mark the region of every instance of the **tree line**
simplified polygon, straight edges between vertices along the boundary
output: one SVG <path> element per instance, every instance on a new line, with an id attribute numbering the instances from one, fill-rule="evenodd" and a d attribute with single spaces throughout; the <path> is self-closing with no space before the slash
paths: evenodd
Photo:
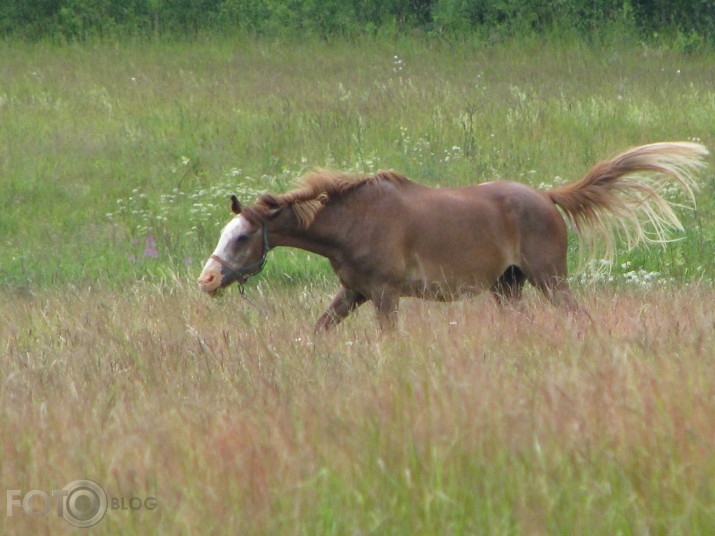
<path id="1" fill-rule="evenodd" d="M 388 28 L 395 31 L 413 31 L 450 36 L 479 32 L 487 36 L 496 36 L 557 31 L 568 31 L 586 35 L 598 34 L 606 27 L 619 25 L 647 39 L 661 35 L 674 36 L 693 46 L 710 44 L 715 33 L 715 0 L 0 0 L 0 32 L 4 37 L 15 36 L 27 39 L 43 39 L 82 40 L 94 37 L 188 35 L 209 32 L 267 34 L 272 36 L 306 34 L 323 37 L 360 35 Z"/>

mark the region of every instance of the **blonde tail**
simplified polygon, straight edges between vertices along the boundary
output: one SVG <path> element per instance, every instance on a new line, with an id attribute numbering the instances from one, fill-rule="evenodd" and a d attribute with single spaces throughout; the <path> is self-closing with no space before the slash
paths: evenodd
<path id="1" fill-rule="evenodd" d="M 633 148 L 607 161 L 599 162 L 580 180 L 553 189 L 546 192 L 552 201 L 563 210 L 576 229 L 583 247 L 587 247 L 592 258 L 601 254 L 610 266 L 614 258 L 616 237 L 620 235 L 624 238 L 629 249 L 642 242 L 661 243 L 671 240 L 672 231 L 682 231 L 683 227 L 674 210 L 679 204 L 668 200 L 663 196 L 672 185 L 677 185 L 687 198 L 685 204 L 694 207 L 694 193 L 697 189 L 696 174 L 707 165 L 704 160 L 709 151 L 702 145 L 689 142 L 662 142 Z"/>

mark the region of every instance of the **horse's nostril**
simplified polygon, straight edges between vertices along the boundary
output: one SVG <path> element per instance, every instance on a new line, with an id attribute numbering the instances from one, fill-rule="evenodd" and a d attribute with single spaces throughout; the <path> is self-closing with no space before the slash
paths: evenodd
<path id="1" fill-rule="evenodd" d="M 218 279 L 217 274 L 213 273 L 202 274 L 202 275 L 198 280 L 199 285 L 203 287 L 212 287 L 217 284 Z"/>

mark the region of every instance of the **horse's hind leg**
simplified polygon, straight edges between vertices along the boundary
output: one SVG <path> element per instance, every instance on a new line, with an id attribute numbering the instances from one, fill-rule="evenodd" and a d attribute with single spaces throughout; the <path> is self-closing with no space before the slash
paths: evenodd
<path id="1" fill-rule="evenodd" d="M 565 276 L 556 276 L 552 275 L 548 276 L 538 274 L 532 278 L 530 275 L 529 281 L 542 291 L 552 304 L 567 311 L 570 318 L 575 320 L 584 321 L 593 325 L 593 319 L 586 309 L 581 306 L 574 296 L 569 286 Z"/>
<path id="2" fill-rule="evenodd" d="M 550 302 L 559 307 L 562 307 L 566 309 L 570 312 L 580 312 L 581 308 L 574 296 L 565 278 L 564 279 L 554 280 L 544 283 L 537 282 L 536 285 L 544 294 Z"/>
<path id="3" fill-rule="evenodd" d="M 567 240 L 567 229 L 563 219 L 554 206 L 547 211 L 534 205 L 534 211 L 528 226 L 523 222 L 521 241 L 522 247 L 520 265 L 530 284 L 539 289 L 552 304 L 574 313 L 583 312 L 569 287 L 567 277 L 568 273 L 567 258 L 568 245 Z"/>
<path id="4" fill-rule="evenodd" d="M 530 283 L 541 291 L 550 302 L 556 306 L 565 308 L 570 312 L 580 312 L 581 309 L 568 284 L 565 263 L 563 269 L 557 269 L 550 267 L 546 269 L 536 270 L 531 270 L 527 275 Z"/>
<path id="5" fill-rule="evenodd" d="M 351 290 L 345 287 L 341 287 L 328 308 L 321 316 L 317 322 L 315 329 L 316 332 L 325 331 L 335 326 L 348 316 L 352 311 L 365 302 L 367 298 L 361 294 Z"/>
<path id="6" fill-rule="evenodd" d="M 539 289 L 552 304 L 566 309 L 570 312 L 581 312 L 580 307 L 569 287 L 567 279 L 566 245 L 556 251 L 544 247 L 540 255 L 533 255 L 530 263 L 525 261 L 524 270 L 525 274 L 530 284 Z"/>
<path id="7" fill-rule="evenodd" d="M 497 302 L 501 305 L 511 304 L 521 299 L 523 286 L 526 280 L 526 276 L 519 267 L 512 265 L 503 273 L 490 289 Z"/>

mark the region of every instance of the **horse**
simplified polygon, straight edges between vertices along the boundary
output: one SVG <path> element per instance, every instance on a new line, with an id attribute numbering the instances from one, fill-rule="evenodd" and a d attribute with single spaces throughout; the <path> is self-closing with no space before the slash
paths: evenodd
<path id="1" fill-rule="evenodd" d="M 594 165 L 581 179 L 543 191 L 521 183 L 503 180 L 455 188 L 435 188 L 421 185 L 393 171 L 381 171 L 368 176 L 321 169 L 303 176 L 297 188 L 284 194 L 263 193 L 255 204 L 243 207 L 235 195 L 230 198 L 234 216 L 223 229 L 214 252 L 206 262 L 198 280 L 200 289 L 211 294 L 236 282 L 241 286 L 264 267 L 268 250 L 283 246 L 299 248 L 328 258 L 341 286 L 315 326 L 317 331 L 330 330 L 366 301 L 373 301 L 380 329 L 394 329 L 401 296 L 449 301 L 489 290 L 500 305 L 518 302 L 526 281 L 541 291 L 549 301 L 572 312 L 580 309 L 567 281 L 567 237 L 569 224 L 587 247 L 605 246 L 604 257 L 613 259 L 615 238 L 624 235 L 630 248 L 641 242 L 665 242 L 671 231 L 684 229 L 673 209 L 676 204 L 663 197 L 663 189 L 677 184 L 694 204 L 697 172 L 704 167 L 708 150 L 702 145 L 689 142 L 662 142 L 636 147 Z"/>

